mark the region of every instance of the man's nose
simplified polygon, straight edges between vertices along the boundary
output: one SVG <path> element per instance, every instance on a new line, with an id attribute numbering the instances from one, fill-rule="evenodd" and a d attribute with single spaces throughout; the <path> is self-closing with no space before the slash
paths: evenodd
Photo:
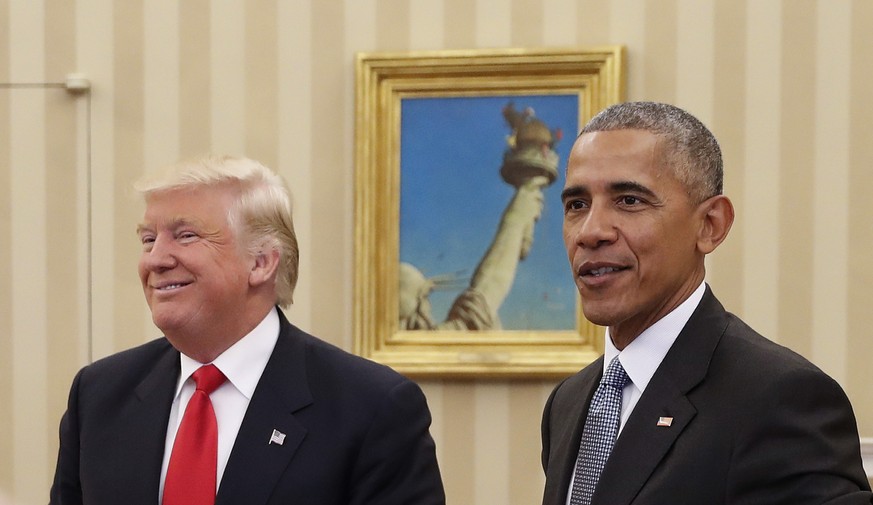
<path id="1" fill-rule="evenodd" d="M 166 270 L 175 266 L 177 262 L 174 252 L 174 241 L 170 238 L 168 238 L 163 235 L 159 235 L 152 243 L 150 249 L 143 252 L 143 256 L 142 260 L 145 267 L 152 271 Z"/>
<path id="2" fill-rule="evenodd" d="M 615 221 L 615 217 L 610 210 L 601 205 L 591 207 L 584 217 L 579 221 L 575 239 L 577 244 L 584 248 L 596 248 L 614 242 L 617 238 L 617 230 Z"/>

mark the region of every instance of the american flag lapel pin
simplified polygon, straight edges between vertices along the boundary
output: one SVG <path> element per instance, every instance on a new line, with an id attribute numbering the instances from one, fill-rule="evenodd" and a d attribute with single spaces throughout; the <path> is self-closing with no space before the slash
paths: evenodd
<path id="1" fill-rule="evenodd" d="M 656 426 L 661 427 L 669 427 L 671 426 L 673 421 L 673 417 L 659 417 Z"/>
<path id="2" fill-rule="evenodd" d="M 274 429 L 272 432 L 268 445 L 272 444 L 283 445 L 286 435 L 278 430 Z"/>

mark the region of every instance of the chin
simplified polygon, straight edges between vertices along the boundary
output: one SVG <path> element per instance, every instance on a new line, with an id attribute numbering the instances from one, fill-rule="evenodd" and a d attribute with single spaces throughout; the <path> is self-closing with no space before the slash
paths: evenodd
<path id="1" fill-rule="evenodd" d="M 586 305 L 584 301 L 582 303 L 582 308 L 583 314 L 588 321 L 600 326 L 608 327 L 616 323 L 619 318 L 614 312 L 607 309 L 608 308 L 597 307 L 595 303 L 590 303 Z"/>
<path id="2" fill-rule="evenodd" d="M 181 327 L 184 323 L 183 319 L 180 314 L 177 314 L 172 311 L 159 309 L 152 311 L 152 320 L 155 326 L 165 334 L 172 331 L 174 329 Z"/>

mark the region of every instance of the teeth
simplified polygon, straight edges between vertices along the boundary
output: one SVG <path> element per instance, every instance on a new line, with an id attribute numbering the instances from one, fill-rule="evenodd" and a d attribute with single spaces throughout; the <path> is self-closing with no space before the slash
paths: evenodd
<path id="1" fill-rule="evenodd" d="M 619 268 L 613 267 L 601 267 L 601 268 L 588 271 L 587 274 L 597 277 L 609 273 L 615 272 L 619 270 Z"/>
<path id="2" fill-rule="evenodd" d="M 161 290 L 170 290 L 178 288 L 184 286 L 181 284 L 173 284 L 171 285 L 165 286 L 157 289 Z"/>

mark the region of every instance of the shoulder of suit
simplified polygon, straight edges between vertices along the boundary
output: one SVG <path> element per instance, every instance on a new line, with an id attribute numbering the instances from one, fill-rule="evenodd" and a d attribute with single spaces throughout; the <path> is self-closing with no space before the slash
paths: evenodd
<path id="1" fill-rule="evenodd" d="M 760 334 L 735 315 L 728 313 L 728 319 L 729 323 L 718 350 L 737 353 L 746 356 L 750 359 L 772 361 L 787 365 L 818 369 L 811 362 L 793 350 L 770 339 Z"/>
<path id="2" fill-rule="evenodd" d="M 141 345 L 115 353 L 97 360 L 83 368 L 83 372 L 92 373 L 113 372 L 128 372 L 132 369 L 139 368 L 147 369 L 153 366 L 154 362 L 170 353 L 178 357 L 178 353 L 165 338 L 161 337 Z"/>
<path id="3" fill-rule="evenodd" d="M 388 366 L 375 362 L 342 349 L 335 345 L 325 341 L 300 329 L 286 321 L 282 326 L 281 338 L 288 338 L 302 346 L 306 354 L 305 358 L 307 368 L 314 371 L 321 375 L 335 374 L 337 378 L 353 383 L 369 384 L 376 383 L 384 383 L 391 385 L 410 380 Z"/>
<path id="4" fill-rule="evenodd" d="M 719 375 L 724 376 L 740 389 L 746 386 L 761 390 L 765 389 L 765 384 L 790 383 L 800 376 L 804 376 L 818 383 L 829 383 L 836 384 L 834 380 L 817 366 L 795 351 L 765 337 L 750 327 L 736 316 L 729 314 L 729 324 L 714 353 L 711 361 L 710 376 Z"/>

